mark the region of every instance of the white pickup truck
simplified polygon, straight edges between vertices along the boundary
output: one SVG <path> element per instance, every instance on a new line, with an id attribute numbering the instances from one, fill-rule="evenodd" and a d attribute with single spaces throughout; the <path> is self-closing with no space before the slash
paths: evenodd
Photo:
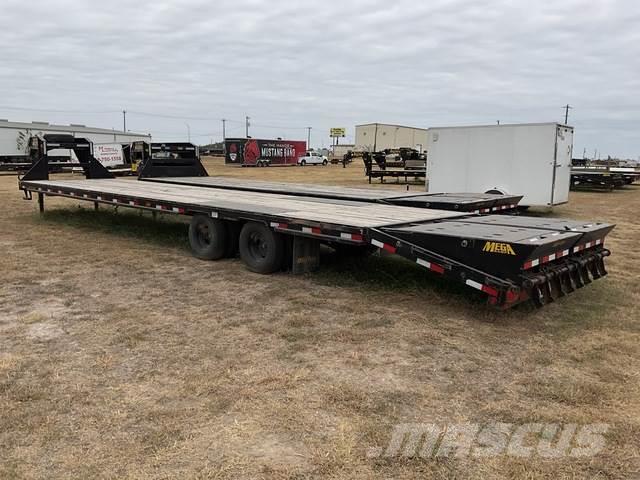
<path id="1" fill-rule="evenodd" d="M 305 156 L 299 157 L 297 162 L 299 166 L 312 165 L 321 165 L 325 166 L 328 164 L 328 160 L 326 156 L 321 155 L 316 152 L 306 152 Z"/>

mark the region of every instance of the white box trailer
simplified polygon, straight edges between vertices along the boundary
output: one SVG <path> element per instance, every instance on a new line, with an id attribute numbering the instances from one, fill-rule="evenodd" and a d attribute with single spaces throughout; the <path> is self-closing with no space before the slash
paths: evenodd
<path id="1" fill-rule="evenodd" d="M 0 162 L 19 162 L 28 160 L 28 144 L 30 136 L 37 136 L 42 138 L 45 134 L 67 134 L 77 137 L 86 138 L 96 145 L 103 144 L 118 144 L 122 145 L 129 144 L 135 141 L 143 141 L 150 142 L 152 137 L 148 134 L 144 134 L 84 126 L 85 125 L 56 125 L 45 122 L 12 122 L 0 119 Z M 72 150 L 61 150 L 50 151 L 49 156 L 57 156 L 74 159 Z"/>
<path id="2" fill-rule="evenodd" d="M 573 142 L 573 127 L 555 123 L 540 123 L 536 124 L 512 124 L 481 126 L 429 128 L 427 175 L 427 191 L 438 192 L 485 192 L 523 195 L 520 205 L 524 206 L 549 207 L 568 202 Z"/>

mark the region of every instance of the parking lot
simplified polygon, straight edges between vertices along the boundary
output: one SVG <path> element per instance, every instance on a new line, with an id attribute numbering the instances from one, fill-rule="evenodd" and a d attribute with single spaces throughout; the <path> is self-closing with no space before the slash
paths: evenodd
<path id="1" fill-rule="evenodd" d="M 640 405 L 639 250 L 640 186 L 634 185 L 612 192 L 572 192 L 569 204 L 556 208 L 551 215 L 618 224 L 607 238 L 609 276 L 540 310 L 526 305 L 504 312 L 485 305 L 483 296 L 443 281 L 415 265 L 390 256 L 338 262 L 328 253 L 319 272 L 298 277 L 283 273 L 264 277 L 247 271 L 238 259 L 206 263 L 190 256 L 185 223 L 169 214 L 154 221 L 150 215 L 104 208 L 96 212 L 68 199 L 47 199 L 47 214 L 38 216 L 36 202 L 23 201 L 14 175 L 0 176 L 0 305 L 0 478 L 74 475 L 78 477 L 300 478 L 323 476 L 337 478 L 408 477 L 431 474 L 441 478 L 626 478 L 639 471 Z M 604 449 L 594 456 L 583 458 L 508 455 L 429 458 L 371 455 L 372 449 L 388 446 L 396 425 L 411 423 L 440 425 L 490 424 L 607 424 Z M 362 164 L 296 167 L 226 168 L 219 159 L 205 161 L 210 175 L 366 187 Z"/>

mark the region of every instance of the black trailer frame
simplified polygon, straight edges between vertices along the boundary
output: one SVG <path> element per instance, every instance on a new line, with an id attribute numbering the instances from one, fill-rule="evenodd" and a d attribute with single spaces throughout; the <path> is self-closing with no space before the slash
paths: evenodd
<path id="1" fill-rule="evenodd" d="M 486 294 L 490 304 L 505 308 L 530 299 L 540 306 L 567 294 L 607 274 L 603 259 L 611 253 L 604 247 L 604 238 L 614 225 L 496 215 L 489 216 L 387 205 L 375 205 L 352 201 L 268 193 L 246 192 L 120 179 L 116 179 L 100 164 L 85 170 L 87 180 L 48 180 L 47 159 L 45 155 L 18 183 L 28 200 L 37 193 L 40 211 L 44 211 L 44 196 L 56 196 L 107 205 L 192 216 L 191 228 L 196 229 L 212 219 L 225 227 L 225 237 L 211 240 L 228 242 L 232 231 L 259 226 L 278 235 L 277 242 L 287 243 L 291 258 L 289 264 L 294 272 L 306 271 L 318 265 L 318 244 L 369 246 L 404 257 L 436 274 L 455 280 Z"/>

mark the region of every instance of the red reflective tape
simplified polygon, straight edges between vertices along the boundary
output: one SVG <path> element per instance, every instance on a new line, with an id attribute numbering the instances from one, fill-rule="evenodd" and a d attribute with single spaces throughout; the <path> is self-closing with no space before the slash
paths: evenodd
<path id="1" fill-rule="evenodd" d="M 389 244 L 384 243 L 382 248 L 387 251 L 391 253 L 395 253 L 396 252 L 396 248 L 393 246 Z"/>
<path id="2" fill-rule="evenodd" d="M 443 274 L 445 270 L 443 267 L 437 264 L 431 263 L 430 269 L 435 272 L 438 273 Z"/>
<path id="3" fill-rule="evenodd" d="M 351 234 L 351 239 L 355 241 L 363 241 L 364 239 L 362 235 L 360 234 Z"/>
<path id="4" fill-rule="evenodd" d="M 312 233 L 315 234 L 320 234 L 322 233 L 320 228 L 314 227 L 312 227 L 311 230 Z"/>
<path id="5" fill-rule="evenodd" d="M 491 296 L 496 297 L 498 296 L 498 291 L 495 289 L 487 285 L 482 285 L 482 286 L 481 290 Z"/>

